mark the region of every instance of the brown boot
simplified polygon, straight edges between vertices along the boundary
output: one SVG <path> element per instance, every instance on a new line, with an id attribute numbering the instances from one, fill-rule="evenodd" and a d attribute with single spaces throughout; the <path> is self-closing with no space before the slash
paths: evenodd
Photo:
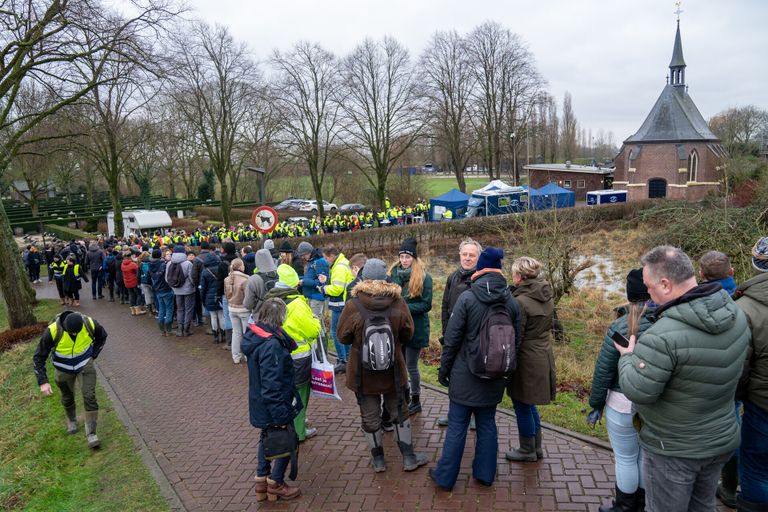
<path id="1" fill-rule="evenodd" d="M 74 302 L 74 306 L 76 307 L 80 307 L 80 303 L 79 300 L 75 300 Z"/>
<path id="2" fill-rule="evenodd" d="M 281 483 L 278 483 L 267 477 L 267 497 L 269 501 L 286 500 L 290 500 L 299 497 L 301 494 L 300 488 L 288 486 L 285 482 Z"/>
<path id="3" fill-rule="evenodd" d="M 257 501 L 260 502 L 267 500 L 267 491 L 268 487 L 267 482 L 267 476 L 261 477 L 257 476 L 254 478 L 255 482 L 255 489 Z"/>

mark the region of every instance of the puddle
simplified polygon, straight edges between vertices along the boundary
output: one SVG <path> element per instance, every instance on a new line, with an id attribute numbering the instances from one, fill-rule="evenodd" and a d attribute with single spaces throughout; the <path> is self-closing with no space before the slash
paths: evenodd
<path id="1" fill-rule="evenodd" d="M 594 255 L 590 256 L 580 256 L 575 259 L 577 265 L 590 258 L 595 264 L 577 274 L 574 285 L 580 289 L 589 288 L 602 290 L 605 297 L 607 297 L 612 293 L 624 293 L 624 283 L 623 276 L 618 275 L 613 261 L 611 257 L 606 255 Z"/>

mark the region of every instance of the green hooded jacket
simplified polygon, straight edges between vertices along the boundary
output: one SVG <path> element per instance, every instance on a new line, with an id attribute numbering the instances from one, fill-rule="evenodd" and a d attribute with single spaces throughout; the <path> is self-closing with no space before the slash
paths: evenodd
<path id="1" fill-rule="evenodd" d="M 746 393 L 744 398 L 758 406 L 764 411 L 768 411 L 768 272 L 752 278 L 738 287 L 735 293 L 736 303 L 746 315 L 752 332 L 752 339 L 746 361 L 743 377 L 743 386 Z"/>
<path id="2" fill-rule="evenodd" d="M 740 444 L 739 428 L 733 413 L 735 393 L 750 337 L 750 332 L 745 315 L 718 283 L 709 283 L 695 287 L 679 298 L 659 307 L 656 312 L 657 321 L 642 335 L 632 353 L 623 355 L 619 362 L 619 382 L 622 392 L 632 401 L 641 422 L 640 437 L 641 445 L 651 452 L 665 456 L 687 458 L 705 458 L 719 455 L 735 450 Z"/>

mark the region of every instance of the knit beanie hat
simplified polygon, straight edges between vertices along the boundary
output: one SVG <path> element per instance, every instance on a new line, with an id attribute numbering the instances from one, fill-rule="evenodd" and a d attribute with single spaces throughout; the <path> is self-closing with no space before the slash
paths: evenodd
<path id="1" fill-rule="evenodd" d="M 284 284 L 291 288 L 296 288 L 299 283 L 299 277 L 296 271 L 290 265 L 284 264 L 280 264 L 277 269 L 277 273 L 279 278 L 279 282 Z"/>
<path id="2" fill-rule="evenodd" d="M 70 312 L 64 319 L 62 323 L 65 330 L 69 333 L 79 333 L 83 326 L 83 317 L 78 313 L 74 312 Z"/>
<path id="3" fill-rule="evenodd" d="M 280 247 L 279 252 L 284 253 L 293 253 L 293 249 L 290 243 L 287 240 L 282 243 Z"/>
<path id="4" fill-rule="evenodd" d="M 768 237 L 764 237 L 759 239 L 753 248 L 752 253 L 752 264 L 755 269 L 760 272 L 768 272 Z"/>
<path id="5" fill-rule="evenodd" d="M 276 271 L 275 261 L 272 257 L 270 252 L 266 249 L 259 249 L 255 254 L 255 263 L 257 268 L 259 272 L 267 273 Z"/>
<path id="6" fill-rule="evenodd" d="M 160 248 L 154 248 L 152 252 L 151 257 L 155 259 L 158 259 L 162 257 L 162 252 Z"/>
<path id="7" fill-rule="evenodd" d="M 362 279 L 367 280 L 387 280 L 387 271 L 386 264 L 380 259 L 373 258 L 367 260 L 362 270 Z"/>
<path id="8" fill-rule="evenodd" d="M 231 242 L 227 242 L 223 244 L 223 246 L 224 252 L 231 255 L 236 253 L 236 247 L 235 243 Z"/>
<path id="9" fill-rule="evenodd" d="M 416 248 L 417 244 L 417 240 L 413 238 L 406 238 L 402 243 L 400 247 L 399 254 L 407 254 L 413 257 L 413 258 L 417 258 L 417 252 Z"/>
<path id="10" fill-rule="evenodd" d="M 630 270 L 627 276 L 626 286 L 627 292 L 627 299 L 631 302 L 642 302 L 650 300 L 650 296 L 646 287 L 643 281 L 642 272 L 642 268 Z"/>
<path id="11" fill-rule="evenodd" d="M 478 272 L 487 268 L 498 269 L 502 269 L 502 260 L 504 256 L 504 252 L 503 249 L 494 247 L 486 247 L 481 253 L 478 259 L 476 269 Z"/>
<path id="12" fill-rule="evenodd" d="M 207 241 L 202 241 L 200 244 L 201 249 L 205 250 L 209 250 L 210 248 L 210 243 Z"/>
<path id="13" fill-rule="evenodd" d="M 306 255 L 311 254 L 314 248 L 309 242 L 304 241 L 300 243 L 299 243 L 298 247 L 296 251 L 297 256 L 302 256 Z"/>
<path id="14" fill-rule="evenodd" d="M 180 245 L 175 245 L 173 248 L 173 252 L 176 253 L 185 253 L 186 251 L 184 246 L 179 244 Z"/>
<path id="15" fill-rule="evenodd" d="M 268 238 L 269 239 L 265 239 L 263 243 L 263 248 L 269 250 L 273 250 L 275 246 L 273 240 Z"/>

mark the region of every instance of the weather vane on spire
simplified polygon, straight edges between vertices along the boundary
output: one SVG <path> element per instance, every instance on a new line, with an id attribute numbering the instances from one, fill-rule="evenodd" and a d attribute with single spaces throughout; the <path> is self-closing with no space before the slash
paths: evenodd
<path id="1" fill-rule="evenodd" d="M 680 19 L 680 14 L 684 12 L 685 11 L 682 11 L 680 7 L 682 2 L 679 0 L 675 2 L 675 4 L 677 8 L 675 12 L 674 12 L 677 16 L 677 20 L 679 23 Z"/>

